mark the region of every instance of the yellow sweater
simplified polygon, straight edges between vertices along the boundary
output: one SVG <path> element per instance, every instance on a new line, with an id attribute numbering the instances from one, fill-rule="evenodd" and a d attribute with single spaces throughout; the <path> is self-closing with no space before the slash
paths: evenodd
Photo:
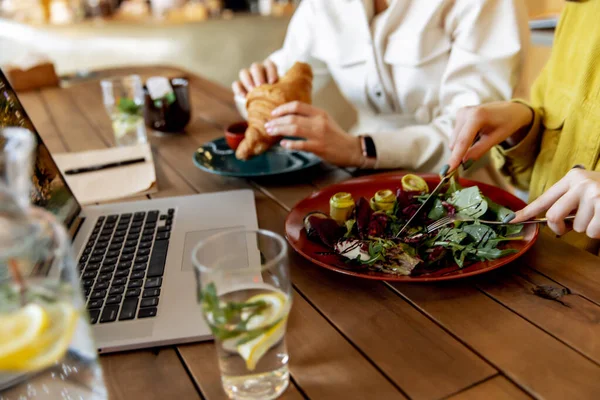
<path id="1" fill-rule="evenodd" d="M 497 146 L 494 151 L 494 158 L 502 172 L 509 177 L 513 185 L 524 190 L 529 190 L 530 201 L 534 200 L 559 180 L 576 164 L 581 164 L 589 170 L 600 171 L 600 0 L 590 0 L 578 2 L 567 2 L 557 28 L 551 57 L 532 87 L 530 105 L 535 115 L 530 133 L 518 145 L 506 150 Z M 593 242 L 578 234 L 574 241 L 578 246 L 596 250 L 597 242 Z"/>

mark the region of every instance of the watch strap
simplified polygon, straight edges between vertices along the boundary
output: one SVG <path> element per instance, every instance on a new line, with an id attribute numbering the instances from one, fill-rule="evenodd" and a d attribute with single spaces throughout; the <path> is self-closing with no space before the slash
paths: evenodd
<path id="1" fill-rule="evenodd" d="M 377 160 L 377 154 L 375 144 L 371 136 L 367 135 L 361 135 L 360 137 L 362 152 L 364 158 L 363 165 L 359 168 L 374 168 Z"/>

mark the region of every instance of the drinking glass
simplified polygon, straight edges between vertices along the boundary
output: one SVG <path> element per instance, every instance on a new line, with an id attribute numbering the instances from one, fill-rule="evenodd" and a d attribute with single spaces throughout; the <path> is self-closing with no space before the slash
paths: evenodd
<path id="1" fill-rule="evenodd" d="M 31 182 L 31 155 L 35 144 L 31 132 L 21 128 L 0 129 L 0 399 L 106 399 L 107 395 L 81 292 L 78 272 L 70 248 L 70 241 L 66 231 L 53 215 L 41 209 L 30 207 L 28 202 L 31 186 L 25 183 Z"/>
<path id="2" fill-rule="evenodd" d="M 284 392 L 289 383 L 288 356 L 285 340 L 285 329 L 292 302 L 287 255 L 287 244 L 281 236 L 265 230 L 232 230 L 218 233 L 200 242 L 195 248 L 192 255 L 198 283 L 198 298 L 201 303 L 204 316 L 213 333 L 217 350 L 223 388 L 231 399 L 274 399 Z"/>
<path id="3" fill-rule="evenodd" d="M 143 114 L 144 100 L 144 93 L 141 78 L 137 75 L 129 75 L 129 76 L 106 79 L 101 81 L 104 105 L 111 119 L 115 140 L 117 146 L 129 146 L 147 142 L 146 132 Z"/>
<path id="4" fill-rule="evenodd" d="M 182 132 L 191 119 L 189 87 L 189 80 L 183 77 L 169 79 L 157 77 L 148 78 L 144 91 L 145 100 L 144 115 L 146 125 L 153 128 L 158 131 L 167 133 Z M 152 79 L 164 79 L 168 89 L 167 95 L 162 98 L 154 99 L 148 87 Z"/>

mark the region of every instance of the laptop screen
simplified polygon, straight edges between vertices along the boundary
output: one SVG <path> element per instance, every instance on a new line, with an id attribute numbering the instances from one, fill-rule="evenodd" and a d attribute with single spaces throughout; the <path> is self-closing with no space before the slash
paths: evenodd
<path id="1" fill-rule="evenodd" d="M 67 184 L 54 161 L 13 90 L 3 72 L 0 69 L 0 128 L 13 126 L 26 128 L 36 135 L 37 147 L 34 154 L 34 164 L 32 176 L 32 183 L 31 200 L 34 205 L 44 208 L 57 216 L 68 228 L 82 209 Z"/>

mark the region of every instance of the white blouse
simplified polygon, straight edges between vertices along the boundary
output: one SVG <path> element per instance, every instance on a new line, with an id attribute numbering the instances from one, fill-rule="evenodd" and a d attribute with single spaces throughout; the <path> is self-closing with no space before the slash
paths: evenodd
<path id="1" fill-rule="evenodd" d="M 392 0 L 387 10 L 374 17 L 373 0 L 302 0 L 290 23 L 283 47 L 270 56 L 282 75 L 298 60 L 312 64 L 316 90 L 332 77 L 346 98 L 357 109 L 358 123 L 352 130 L 352 134 L 368 134 L 372 136 L 377 150 L 377 168 L 403 168 L 422 171 L 437 171 L 445 163 L 449 153 L 447 146 L 458 109 L 491 101 L 510 99 L 517 84 L 526 46 L 529 40 L 526 12 L 522 0 Z"/>

